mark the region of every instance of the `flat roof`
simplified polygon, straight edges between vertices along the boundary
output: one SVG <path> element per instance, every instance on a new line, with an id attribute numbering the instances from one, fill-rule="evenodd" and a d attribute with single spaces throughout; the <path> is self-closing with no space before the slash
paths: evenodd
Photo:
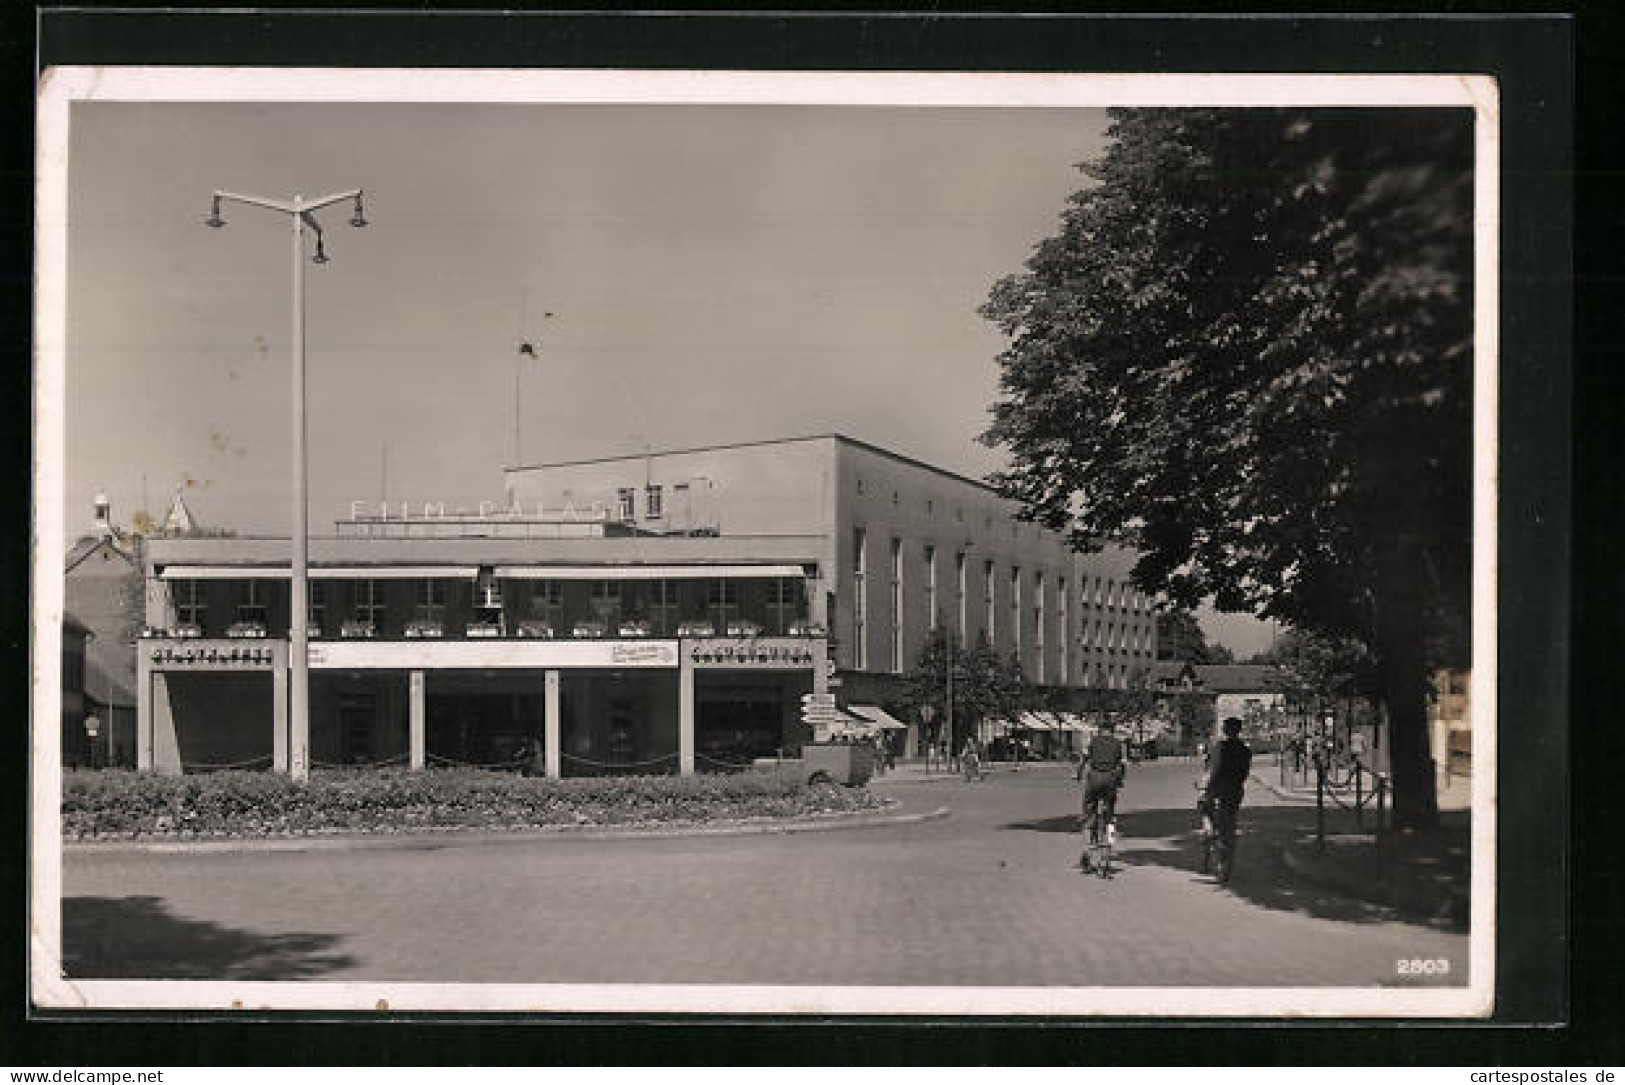
<path id="1" fill-rule="evenodd" d="M 994 496 L 1003 497 L 996 489 L 985 482 L 844 434 L 829 433 L 787 438 L 778 438 L 717 444 L 561 461 L 546 462 L 505 468 L 506 472 L 572 467 L 748 448 L 823 441 L 841 442 L 978 488 Z"/>

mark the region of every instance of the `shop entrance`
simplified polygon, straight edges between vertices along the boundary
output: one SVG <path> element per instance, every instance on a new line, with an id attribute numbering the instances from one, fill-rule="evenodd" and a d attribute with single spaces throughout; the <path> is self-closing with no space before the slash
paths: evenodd
<path id="1" fill-rule="evenodd" d="M 678 770 L 678 677 L 675 670 L 622 670 L 618 671 L 566 671 L 561 673 L 561 772 L 566 776 L 675 774 Z"/>
<path id="2" fill-rule="evenodd" d="M 544 729 L 545 695 L 543 671 L 503 671 L 466 674 L 437 672 L 426 675 L 425 753 L 429 766 L 472 766 L 497 769 L 527 767 L 540 745 Z"/>
<path id="3" fill-rule="evenodd" d="M 755 759 L 794 755 L 807 738 L 800 723 L 800 697 L 812 689 L 811 676 L 804 673 L 778 674 L 703 673 L 696 675 L 696 770 L 702 772 L 726 772 L 749 768 Z"/>
<path id="4" fill-rule="evenodd" d="M 234 769 L 270 769 L 274 744 L 273 677 L 270 673 L 169 673 L 166 682 L 181 767 L 184 772 L 207 772 Z"/>

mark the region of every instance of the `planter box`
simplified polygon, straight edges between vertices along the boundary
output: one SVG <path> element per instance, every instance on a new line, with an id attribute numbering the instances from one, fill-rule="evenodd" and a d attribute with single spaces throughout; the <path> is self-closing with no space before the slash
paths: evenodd
<path id="1" fill-rule="evenodd" d="M 848 786 L 862 786 L 868 782 L 874 771 L 874 749 L 866 744 L 808 743 L 801 747 L 801 766 L 806 779 L 824 778 Z"/>

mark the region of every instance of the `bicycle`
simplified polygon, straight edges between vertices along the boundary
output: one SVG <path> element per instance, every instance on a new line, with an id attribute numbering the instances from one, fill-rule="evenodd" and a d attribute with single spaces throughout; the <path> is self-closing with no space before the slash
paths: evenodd
<path id="1" fill-rule="evenodd" d="M 1201 873 L 1213 875 L 1219 884 L 1227 884 L 1233 871 L 1236 828 L 1236 804 L 1222 800 L 1211 800 L 1205 797 L 1197 801 L 1202 820 L 1203 851 Z"/>
<path id="2" fill-rule="evenodd" d="M 1109 798 L 1095 796 L 1083 814 L 1083 827 L 1086 839 L 1084 851 L 1080 859 L 1080 868 L 1086 873 L 1092 872 L 1105 879 L 1112 876 L 1112 853 L 1116 842 L 1117 828 L 1114 811 L 1116 792 L 1115 788 Z"/>

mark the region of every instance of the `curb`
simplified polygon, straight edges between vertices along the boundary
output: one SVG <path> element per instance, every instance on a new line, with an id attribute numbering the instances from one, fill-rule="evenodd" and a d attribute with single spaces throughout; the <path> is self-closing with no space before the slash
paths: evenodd
<path id="1" fill-rule="evenodd" d="M 915 824 L 948 818 L 952 810 L 946 806 L 918 813 L 831 815 L 823 819 L 805 818 L 775 821 L 677 825 L 645 828 L 597 826 L 549 826 L 505 831 L 474 828 L 397 834 L 337 833 L 297 837 L 185 840 L 63 841 L 62 853 L 232 854 L 248 852 L 280 853 L 289 852 L 375 849 L 432 849 L 468 844 L 515 844 L 564 839 L 664 839 L 690 837 L 718 837 L 844 831 Z"/>

